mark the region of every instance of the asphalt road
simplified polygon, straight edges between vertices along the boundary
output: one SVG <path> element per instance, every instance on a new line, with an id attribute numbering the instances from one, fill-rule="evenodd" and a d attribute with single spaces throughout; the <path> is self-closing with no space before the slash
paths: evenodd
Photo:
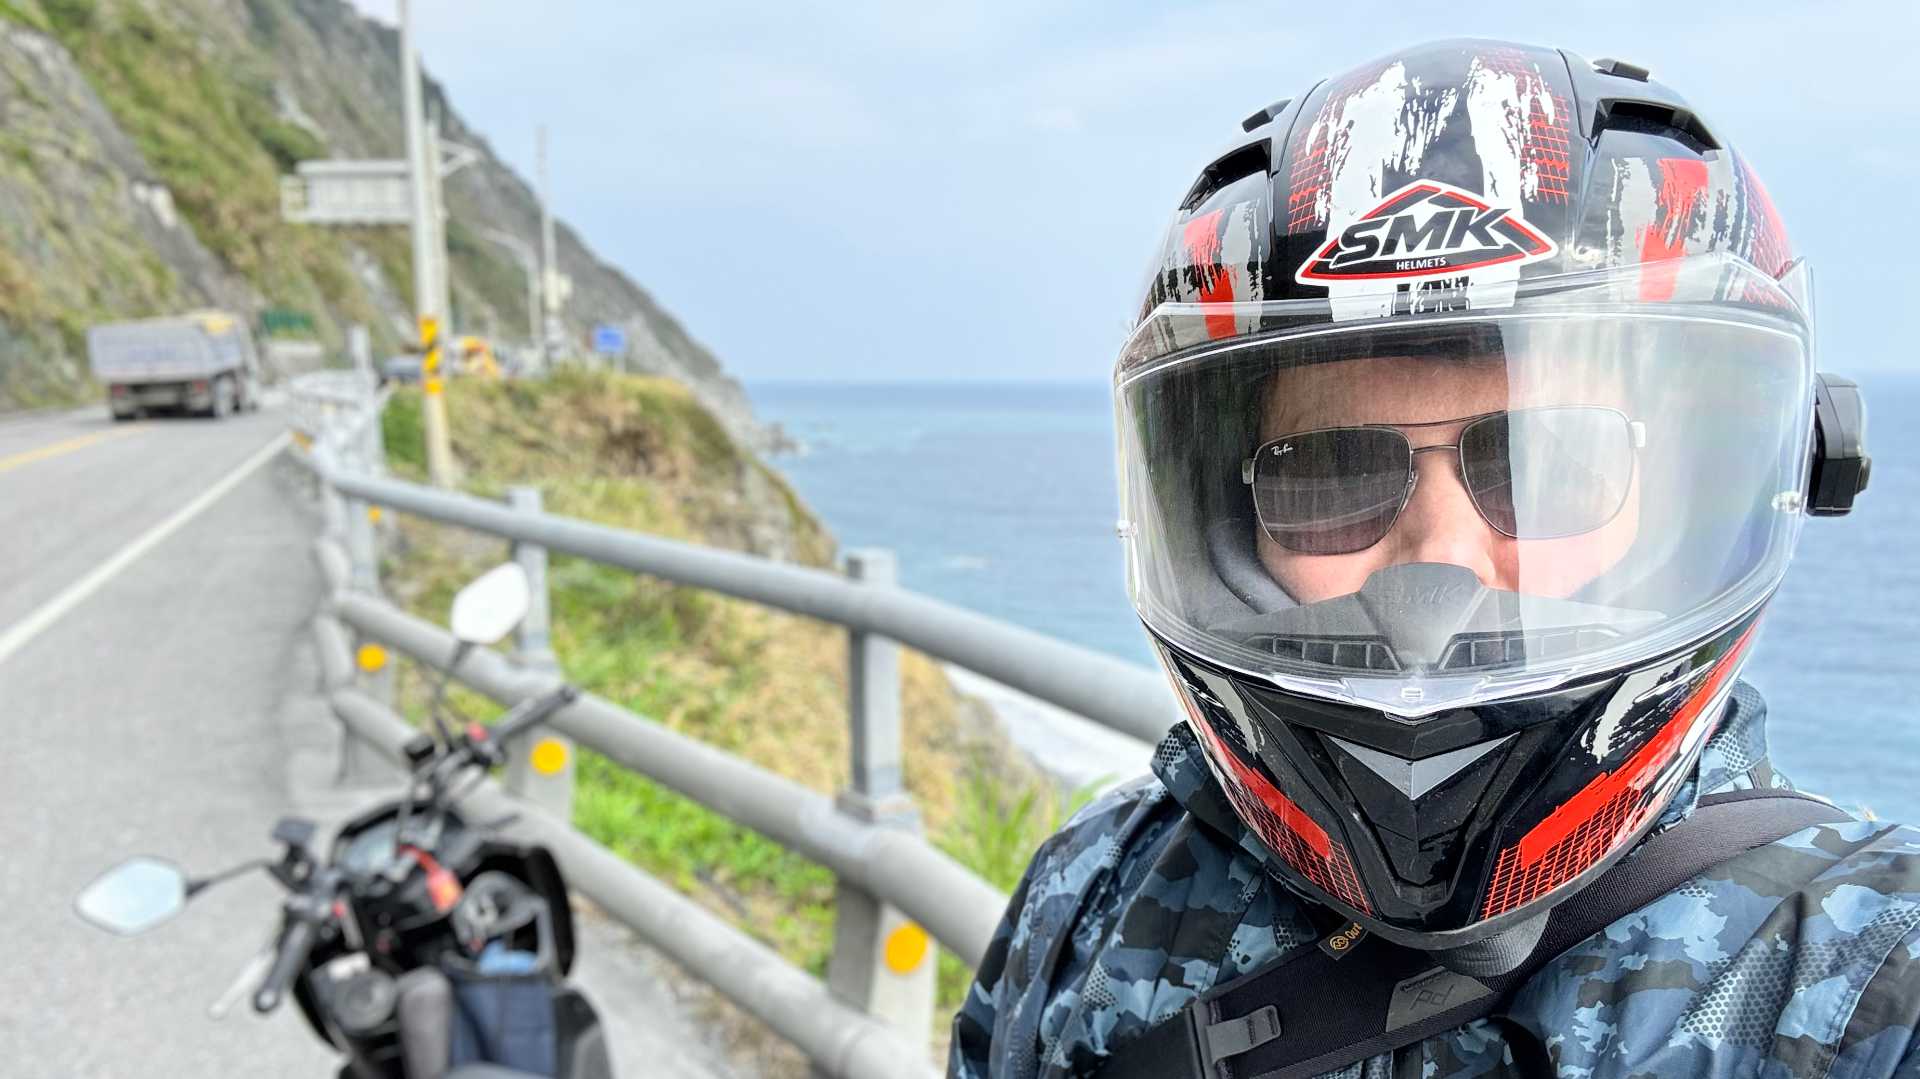
<path id="1" fill-rule="evenodd" d="M 267 830 L 284 813 L 328 817 L 365 801 L 369 793 L 329 789 L 334 727 L 317 697 L 309 626 L 322 587 L 308 551 L 317 524 L 306 472 L 282 456 L 271 457 L 165 538 L 127 558 L 128 547 L 257 456 L 285 431 L 285 418 L 268 412 L 215 422 L 184 418 L 115 424 L 100 409 L 0 419 L 0 738 L 0 1069 L 5 1076 L 331 1076 L 338 1064 L 288 1007 L 262 1020 L 244 1006 L 217 1023 L 205 1013 L 273 928 L 280 891 L 257 873 L 210 890 L 174 921 L 135 938 L 117 938 L 79 921 L 71 900 L 99 872 L 133 854 L 164 855 L 197 875 L 270 852 Z M 706 1077 L 732 1074 L 646 974 L 646 959 L 626 949 L 617 926 L 589 926 L 586 989 L 608 1015 L 620 1074 Z M 60 598 L 117 559 L 126 564 L 75 603 Z"/>
<path id="2" fill-rule="evenodd" d="M 80 922 L 71 900 L 99 872 L 132 853 L 162 854 L 199 873 L 267 852 L 266 832 L 288 800 L 281 728 L 271 721 L 298 635 L 320 589 L 294 489 L 272 475 L 292 465 L 273 461 L 0 661 L 0 913 L 0 1073 L 55 1076 L 325 1075 L 330 1059 L 287 1010 L 261 1022 L 245 1012 L 211 1023 L 204 1011 L 266 940 L 277 905 L 276 887 L 260 876 L 211 891 L 181 917 L 141 938 L 119 939 Z M 0 423 L 0 634 L 5 632 L 281 435 L 285 421 L 263 413 L 214 422 L 169 418 L 117 426 L 93 409 Z"/>

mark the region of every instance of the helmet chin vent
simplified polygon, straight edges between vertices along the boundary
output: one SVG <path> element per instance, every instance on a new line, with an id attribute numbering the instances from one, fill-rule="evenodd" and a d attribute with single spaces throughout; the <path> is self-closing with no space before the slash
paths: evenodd
<path id="1" fill-rule="evenodd" d="M 1268 652 L 1278 658 L 1349 670 L 1376 672 L 1396 672 L 1401 669 L 1391 649 L 1384 643 L 1377 640 L 1341 640 L 1275 635 L 1257 635 L 1248 639 L 1249 646 Z"/>
<path id="2" fill-rule="evenodd" d="M 1356 593 L 1218 623 L 1215 632 L 1235 634 L 1243 644 L 1282 660 L 1348 672 L 1456 674 L 1571 658 L 1611 644 L 1625 632 L 1639 631 L 1663 618 L 1657 611 L 1633 610 L 1485 587 L 1470 568 L 1444 563 L 1405 563 L 1376 569 Z"/>
<path id="3" fill-rule="evenodd" d="M 1580 626 L 1526 634 L 1503 634 L 1456 637 L 1433 670 L 1449 674 L 1551 660 L 1604 646 L 1619 635 L 1604 627 Z M 1394 673 L 1404 670 L 1388 643 L 1375 639 L 1334 639 L 1268 634 L 1249 636 L 1247 644 L 1277 658 L 1342 670 L 1375 673 Z"/>
<path id="4" fill-rule="evenodd" d="M 1528 634 L 1507 634 L 1457 638 L 1448 648 L 1438 666 L 1439 671 L 1451 673 L 1482 668 L 1521 664 L 1528 660 L 1547 661 L 1601 647 L 1619 636 L 1604 627 L 1581 626 Z"/>

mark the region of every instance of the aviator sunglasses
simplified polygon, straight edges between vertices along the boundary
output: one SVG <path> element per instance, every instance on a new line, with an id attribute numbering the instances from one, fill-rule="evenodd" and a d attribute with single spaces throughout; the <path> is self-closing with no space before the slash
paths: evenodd
<path id="1" fill-rule="evenodd" d="M 1303 554 L 1345 554 L 1371 547 L 1387 535 L 1410 500 L 1417 482 L 1415 454 L 1447 450 L 1457 453 L 1460 477 L 1478 513 L 1499 533 L 1514 539 L 1555 539 L 1591 532 L 1610 522 L 1623 508 L 1633 476 L 1637 449 L 1645 446 L 1645 425 L 1605 406 L 1551 406 L 1501 411 L 1430 423 L 1336 427 L 1285 435 L 1261 444 L 1242 464 L 1242 482 L 1250 487 L 1258 517 L 1266 534 L 1281 547 Z M 1464 424 L 1454 442 L 1414 447 L 1405 431 Z"/>

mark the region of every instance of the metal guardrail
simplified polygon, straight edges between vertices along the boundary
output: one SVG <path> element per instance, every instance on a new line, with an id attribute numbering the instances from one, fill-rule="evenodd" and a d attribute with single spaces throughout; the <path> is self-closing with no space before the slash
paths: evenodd
<path id="1" fill-rule="evenodd" d="M 555 715 L 549 725 L 627 767 L 833 870 L 838 876 L 892 902 L 928 929 L 932 936 L 974 964 L 983 953 L 1007 898 L 911 832 L 862 820 L 837 808 L 832 800 L 804 786 L 645 719 L 588 693 Z M 336 600 L 337 618 L 362 636 L 388 646 L 441 670 L 456 645 L 451 634 L 369 595 L 349 592 Z M 526 671 L 496 653 L 473 650 L 454 673 L 459 681 L 505 706 L 549 691 L 559 679 Z"/>
<path id="2" fill-rule="evenodd" d="M 902 643 L 1149 742 L 1157 742 L 1179 712 L 1166 681 L 1155 672 L 907 590 L 858 584 L 828 572 L 627 531 L 570 518 L 524 512 L 479 498 L 371 476 L 342 474 L 332 478 L 339 491 L 376 504 L 447 523 L 837 623 Z"/>
<path id="3" fill-rule="evenodd" d="M 898 648 L 901 642 L 1136 737 L 1155 741 L 1178 711 L 1164 682 L 1148 671 L 895 587 L 891 554 L 879 550 L 848 553 L 848 577 L 542 513 L 537 490 L 513 488 L 507 505 L 383 478 L 377 400 L 364 385 L 327 372 L 295 380 L 291 389 L 307 462 L 320 479 L 326 532 L 314 546 L 330 594 L 314 630 L 333 706 L 346 732 L 342 771 L 367 766 L 366 755 L 393 758 L 411 730 L 391 711 L 390 670 L 357 669 L 350 647 L 376 643 L 443 670 L 454 648 L 451 634 L 386 602 L 379 594 L 373 516 L 382 507 L 508 539 L 534 585 L 535 607 L 519 631 L 514 658 L 476 649 L 451 673 L 456 680 L 507 706 L 552 687 L 559 675 L 547 639 L 545 554 L 556 551 L 844 625 L 849 630 L 852 783 L 836 800 L 588 694 L 557 714 L 536 743 L 512 747 L 505 794 L 490 786 L 486 795 L 541 807 L 537 829 L 585 894 L 808 1054 L 819 1074 L 859 1078 L 933 1073 L 916 1052 L 932 1022 L 933 964 L 926 933 L 970 965 L 978 965 L 1007 898 L 926 842 L 900 777 Z M 831 869 L 837 876 L 835 946 L 825 985 L 569 827 L 574 741 Z"/>

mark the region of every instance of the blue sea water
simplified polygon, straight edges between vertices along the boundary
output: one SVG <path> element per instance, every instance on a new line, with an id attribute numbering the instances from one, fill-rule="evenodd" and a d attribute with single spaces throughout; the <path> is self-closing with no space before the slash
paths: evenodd
<path id="1" fill-rule="evenodd" d="M 1144 665 L 1151 663 L 1148 643 L 1125 597 L 1116 519 L 1112 416 L 1107 386 L 1096 384 L 869 384 L 757 383 L 747 388 L 760 417 L 782 424 L 806 449 L 774 462 L 845 546 L 881 546 L 895 550 L 906 587 Z M 1851 517 L 1808 520 L 1793 567 L 1771 606 L 1745 675 L 1768 698 L 1774 763 L 1800 785 L 1889 818 L 1920 822 L 1920 655 L 1920 378 L 1902 373 L 1862 379 L 1870 412 L 1871 485 Z"/>

